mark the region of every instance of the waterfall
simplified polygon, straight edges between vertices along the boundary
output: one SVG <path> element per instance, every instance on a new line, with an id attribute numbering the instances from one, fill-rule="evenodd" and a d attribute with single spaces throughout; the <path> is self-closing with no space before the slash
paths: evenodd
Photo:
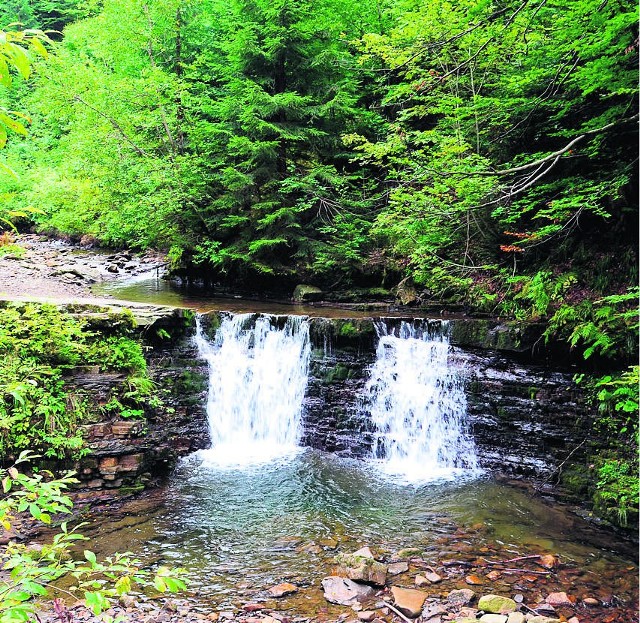
<path id="1" fill-rule="evenodd" d="M 446 478 L 477 470 L 477 462 L 474 443 L 465 426 L 466 404 L 462 377 L 449 365 L 450 351 L 447 321 L 422 321 L 412 324 L 404 321 L 392 328 L 383 323 L 376 325 L 379 342 L 362 403 L 362 409 L 369 413 L 371 422 L 375 428 L 372 452 L 377 465 L 385 472 L 415 482 Z"/>
<path id="2" fill-rule="evenodd" d="M 296 452 L 301 431 L 302 403 L 307 383 L 310 354 L 309 325 L 306 318 L 298 316 L 278 317 L 250 314 L 224 315 L 213 341 L 209 341 L 203 332 L 200 320 L 196 322 L 196 342 L 200 355 L 209 362 L 209 382 L 207 410 L 212 449 L 205 451 L 208 460 L 220 464 L 231 465 L 266 461 Z"/>

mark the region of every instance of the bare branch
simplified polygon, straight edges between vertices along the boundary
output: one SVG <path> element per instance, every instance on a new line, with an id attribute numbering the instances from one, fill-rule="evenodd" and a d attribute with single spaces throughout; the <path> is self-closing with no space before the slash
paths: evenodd
<path id="1" fill-rule="evenodd" d="M 150 157 L 150 154 L 138 146 L 127 134 L 116 120 L 106 114 L 90 104 L 88 102 L 78 95 L 74 95 L 73 100 L 81 103 L 109 122 L 125 140 L 125 141 L 131 145 L 135 152 L 142 156 Z"/>

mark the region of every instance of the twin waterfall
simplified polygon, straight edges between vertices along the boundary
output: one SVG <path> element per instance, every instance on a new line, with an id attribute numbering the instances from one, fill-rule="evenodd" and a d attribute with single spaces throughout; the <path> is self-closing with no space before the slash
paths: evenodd
<path id="1" fill-rule="evenodd" d="M 474 444 L 464 427 L 467 407 L 462 378 L 449 366 L 449 342 L 446 322 L 421 322 L 418 327 L 405 321 L 391 330 L 382 322 L 376 326 L 379 339 L 375 362 L 371 369 L 362 400 L 363 409 L 369 412 L 371 421 L 375 427 L 373 453 L 383 471 L 409 481 L 422 481 L 440 478 L 449 478 L 463 470 L 477 470 L 477 464 Z"/>
<path id="2" fill-rule="evenodd" d="M 283 326 L 273 326 L 271 317 L 252 314 L 239 314 L 224 317 L 212 344 L 206 338 L 198 321 L 196 339 L 199 352 L 209 363 L 209 384 L 207 410 L 212 447 L 209 458 L 217 463 L 229 465 L 262 462 L 297 452 L 301 432 L 302 404 L 307 384 L 310 355 L 309 325 L 305 318 L 297 316 L 287 316 Z"/>
<path id="3" fill-rule="evenodd" d="M 297 316 L 272 316 L 252 314 L 224 315 L 213 341 L 207 339 L 198 320 L 196 339 L 199 353 L 209 364 L 209 386 L 207 408 L 212 448 L 206 452 L 207 460 L 222 465 L 254 464 L 297 453 L 302 430 L 303 404 L 308 378 L 311 350 L 308 319 Z M 466 404 L 462 381 L 448 365 L 450 348 L 445 323 L 423 321 L 417 326 L 404 322 L 390 330 L 383 322 L 377 326 L 379 342 L 375 364 L 371 367 L 363 395 L 356 398 L 363 418 L 369 418 L 374 427 L 373 461 L 382 471 L 412 482 L 449 478 L 462 470 L 477 469 L 474 444 L 464 427 Z"/>

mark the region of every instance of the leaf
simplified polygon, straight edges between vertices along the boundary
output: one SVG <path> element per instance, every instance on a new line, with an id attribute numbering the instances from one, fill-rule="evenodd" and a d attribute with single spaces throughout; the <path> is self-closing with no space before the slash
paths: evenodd
<path id="1" fill-rule="evenodd" d="M 167 588 L 167 585 L 163 577 L 157 576 L 155 576 L 153 584 L 154 586 L 158 592 L 162 593 L 166 592 Z"/>
<path id="2" fill-rule="evenodd" d="M 86 560 L 95 565 L 97 561 L 96 554 L 89 550 L 84 550 L 84 555 Z"/>
<path id="3" fill-rule="evenodd" d="M 102 592 L 98 591 L 93 592 L 85 591 L 84 595 L 85 599 L 85 603 L 88 608 L 97 616 L 110 607 L 110 603 Z"/>

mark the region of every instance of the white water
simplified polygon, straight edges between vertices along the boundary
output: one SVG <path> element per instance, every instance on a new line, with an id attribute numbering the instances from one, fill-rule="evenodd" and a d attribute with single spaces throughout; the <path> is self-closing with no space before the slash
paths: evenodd
<path id="1" fill-rule="evenodd" d="M 201 453 L 205 461 L 224 466 L 232 466 L 265 462 L 297 453 L 301 430 L 302 403 L 307 383 L 310 353 L 309 326 L 304 317 L 289 316 L 281 327 L 272 324 L 272 318 L 253 314 L 240 314 L 224 317 L 212 343 L 207 339 L 198 320 L 197 324 L 196 341 L 200 355 L 209 362 L 209 383 L 207 410 L 212 448 Z"/>
<path id="2" fill-rule="evenodd" d="M 452 478 L 476 472 L 478 467 L 474 443 L 466 428 L 466 400 L 462 379 L 449 365 L 450 348 L 445 321 L 429 328 L 428 322 L 417 328 L 404 321 L 391 335 L 384 323 L 378 326 L 379 341 L 375 362 L 370 371 L 370 377 L 366 385 L 362 408 L 370 413 L 371 420 L 375 427 L 373 453 L 374 462 L 383 472 L 413 483 Z"/>

